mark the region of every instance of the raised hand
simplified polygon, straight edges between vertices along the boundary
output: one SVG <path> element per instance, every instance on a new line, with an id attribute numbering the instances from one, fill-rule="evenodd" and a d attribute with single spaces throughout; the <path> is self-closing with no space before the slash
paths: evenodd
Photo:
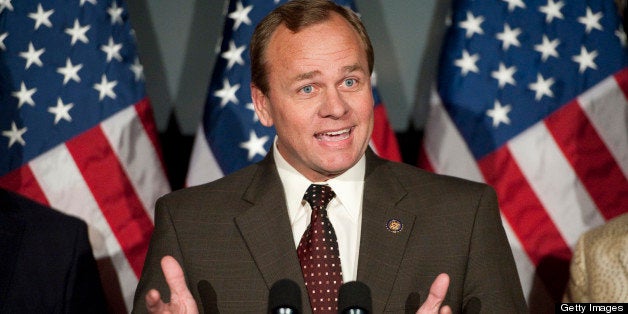
<path id="1" fill-rule="evenodd" d="M 449 284 L 450 279 L 448 275 L 444 273 L 442 273 L 436 277 L 430 288 L 429 294 L 425 302 L 421 306 L 415 314 L 450 314 L 453 312 L 449 306 L 445 306 L 441 307 L 442 303 L 445 299 Z"/>
<path id="2" fill-rule="evenodd" d="M 198 308 L 192 295 L 187 287 L 182 269 L 176 260 L 170 256 L 164 256 L 161 261 L 161 266 L 167 283 L 170 290 L 170 303 L 164 303 L 159 292 L 155 289 L 151 289 L 146 295 L 145 300 L 147 309 L 149 313 L 163 313 L 194 314 L 198 314 Z"/>

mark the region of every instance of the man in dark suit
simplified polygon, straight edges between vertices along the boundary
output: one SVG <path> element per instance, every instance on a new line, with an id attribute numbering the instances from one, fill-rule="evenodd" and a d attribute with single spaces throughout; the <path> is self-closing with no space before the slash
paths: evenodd
<path id="1" fill-rule="evenodd" d="M 157 204 L 154 231 L 144 269 L 136 292 L 134 312 L 194 312 L 199 300 L 206 312 L 241 313 L 262 313 L 266 311 L 269 287 L 278 280 L 288 278 L 300 285 L 305 313 L 310 313 L 318 302 L 303 276 L 309 277 L 308 265 L 301 260 L 301 241 L 316 219 L 310 205 L 301 199 L 311 183 L 330 187 L 334 192 L 325 212 L 336 233 L 330 241 L 338 243 L 342 281 L 360 280 L 370 287 L 373 297 L 373 312 L 414 312 L 423 304 L 418 313 L 441 313 L 466 311 L 505 313 L 525 313 L 526 307 L 514 262 L 501 222 L 494 191 L 486 185 L 428 173 L 411 166 L 380 159 L 367 147 L 373 126 L 373 103 L 370 79 L 373 63 L 373 50 L 363 25 L 351 11 L 324 0 L 293 0 L 273 11 L 258 25 L 251 41 L 252 97 L 256 112 L 262 124 L 276 127 L 277 135 L 272 150 L 263 161 L 209 184 L 177 191 L 160 199 Z M 317 309 L 313 312 L 332 313 L 334 308 Z M 196 287 L 204 282 L 202 292 Z"/>
<path id="2" fill-rule="evenodd" d="M 96 264 L 88 238 L 86 224 L 77 218 L 66 215 L 6 190 L 0 188 L 0 313 L 106 313 L 106 304 Z"/>

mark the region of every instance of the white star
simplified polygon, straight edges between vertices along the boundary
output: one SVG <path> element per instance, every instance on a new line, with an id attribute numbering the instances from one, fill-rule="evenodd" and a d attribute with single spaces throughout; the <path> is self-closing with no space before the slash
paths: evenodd
<path id="1" fill-rule="evenodd" d="M 502 106 L 500 102 L 496 100 L 494 104 L 494 108 L 486 110 L 486 115 L 493 119 L 492 126 L 495 128 L 497 128 L 501 122 L 502 123 L 509 125 L 510 121 L 508 114 L 511 110 L 511 105 Z"/>
<path id="2" fill-rule="evenodd" d="M 561 11 L 562 7 L 565 5 L 562 1 L 554 2 L 554 0 L 548 0 L 547 6 L 543 6 L 539 8 L 539 11 L 545 14 L 546 14 L 546 23 L 550 23 L 552 22 L 554 18 L 563 19 L 564 19 L 564 17 Z"/>
<path id="3" fill-rule="evenodd" d="M 524 9 L 526 8 L 525 3 L 524 4 L 523 0 L 503 0 L 503 1 L 508 3 L 508 9 L 511 13 L 512 12 L 518 7 Z"/>
<path id="4" fill-rule="evenodd" d="M 8 37 L 9 33 L 7 32 L 0 34 L 0 49 L 6 51 L 6 47 L 4 43 L 4 40 Z"/>
<path id="5" fill-rule="evenodd" d="M 19 91 L 16 91 L 12 92 L 12 96 L 18 98 L 18 108 L 21 108 L 25 102 L 31 106 L 35 106 L 35 102 L 33 101 L 32 96 L 37 90 L 37 88 L 27 89 L 24 82 L 21 82 L 21 86 Z"/>
<path id="6" fill-rule="evenodd" d="M 246 109 L 251 110 L 253 113 L 253 121 L 254 123 L 258 121 L 259 120 L 257 114 L 256 115 L 255 109 L 253 103 L 247 103 L 246 105 Z"/>
<path id="7" fill-rule="evenodd" d="M 41 62 L 40 57 L 45 51 L 45 48 L 42 48 L 36 51 L 31 41 L 29 44 L 28 51 L 18 53 L 20 54 L 18 55 L 26 60 L 26 64 L 25 69 L 28 69 L 33 63 L 41 67 L 43 66 L 42 60 Z"/>
<path id="8" fill-rule="evenodd" d="M 233 19 L 234 20 L 234 24 L 233 29 L 234 31 L 238 29 L 241 24 L 244 23 L 248 25 L 251 25 L 251 21 L 248 16 L 249 12 L 253 9 L 253 5 L 250 5 L 245 8 L 243 6 L 240 0 L 236 4 L 236 10 L 228 15 L 228 17 Z"/>
<path id="9" fill-rule="evenodd" d="M 75 82 L 80 83 L 81 81 L 80 77 L 78 76 L 78 72 L 83 66 L 82 64 L 78 64 L 75 66 L 72 64 L 70 58 L 66 58 L 66 65 L 65 67 L 61 67 L 57 69 L 57 72 L 63 75 L 64 75 L 63 85 L 67 84 L 70 80 L 74 80 Z"/>
<path id="10" fill-rule="evenodd" d="M 560 40 L 559 39 L 555 39 L 551 41 L 550 41 L 546 35 L 543 35 L 543 42 L 534 46 L 536 51 L 541 53 L 542 54 L 541 58 L 544 63 L 551 55 L 556 58 L 560 57 L 556 49 L 559 44 L 560 44 Z"/>
<path id="11" fill-rule="evenodd" d="M 138 57 L 136 57 L 134 63 L 130 66 L 131 70 L 134 74 L 136 82 L 137 81 L 139 81 L 144 78 L 143 69 L 143 67 L 140 62 Z"/>
<path id="12" fill-rule="evenodd" d="M 86 35 L 86 32 L 92 27 L 89 25 L 82 27 L 79 23 L 78 19 L 75 19 L 74 24 L 72 28 L 67 28 L 65 29 L 65 33 L 71 36 L 72 36 L 71 43 L 72 47 L 77 41 L 77 40 L 82 42 L 84 43 L 88 43 L 89 41 Z"/>
<path id="13" fill-rule="evenodd" d="M 60 97 L 59 97 L 57 101 L 57 105 L 54 107 L 50 107 L 48 108 L 48 112 L 55 115 L 54 123 L 55 125 L 62 119 L 71 122 L 72 120 L 71 115 L 70 117 L 69 111 L 72 107 L 73 109 L 74 104 L 71 103 L 67 104 L 63 104 L 63 103 Z"/>
<path id="14" fill-rule="evenodd" d="M 503 50 L 508 50 L 508 48 L 512 45 L 518 47 L 520 47 L 520 43 L 518 39 L 517 38 L 521 33 L 521 29 L 517 28 L 513 30 L 508 24 L 504 24 L 504 31 L 501 33 L 496 34 L 496 38 L 502 41 L 502 46 Z"/>
<path id="15" fill-rule="evenodd" d="M 98 4 L 97 3 L 97 0 L 80 0 L 80 6 L 83 6 L 84 4 L 84 3 L 88 2 L 94 5 Z"/>
<path id="16" fill-rule="evenodd" d="M 113 99 L 117 98 L 115 92 L 114 94 L 113 88 L 117 85 L 117 81 L 108 81 L 104 73 L 101 78 L 101 83 L 98 83 L 94 84 L 94 89 L 95 89 L 99 91 L 99 101 L 101 101 L 107 96 Z"/>
<path id="17" fill-rule="evenodd" d="M 234 41 L 232 39 L 229 43 L 229 50 L 221 54 L 221 58 L 222 57 L 228 60 L 228 62 L 227 69 L 231 69 L 235 63 L 239 64 L 240 65 L 244 65 L 244 61 L 242 58 L 242 54 L 246 48 L 245 44 L 239 47 L 236 46 Z"/>
<path id="18" fill-rule="evenodd" d="M 537 74 L 537 82 L 529 84 L 529 89 L 535 91 L 535 100 L 539 101 L 543 96 L 554 97 L 552 90 L 551 92 L 551 87 L 555 82 L 554 78 L 550 78 L 545 80 L 541 74 Z"/>
<path id="19" fill-rule="evenodd" d="M 466 37 L 468 38 L 472 37 L 475 33 L 479 34 L 483 34 L 483 30 L 481 27 L 482 22 L 483 24 L 484 18 L 485 17 L 479 16 L 477 18 L 471 13 L 473 12 L 468 11 L 466 15 L 467 15 L 467 19 L 466 20 L 459 23 L 460 27 L 466 30 Z"/>
<path id="20" fill-rule="evenodd" d="M 581 46 L 581 50 L 580 55 L 573 56 L 572 59 L 575 62 L 579 63 L 579 73 L 583 73 L 588 68 L 594 69 L 594 70 L 598 68 L 594 60 L 598 55 L 598 51 L 594 50 L 590 53 L 588 52 L 584 46 Z"/>
<path id="21" fill-rule="evenodd" d="M 254 130 L 250 130 L 250 137 L 248 141 L 240 143 L 240 148 L 247 149 L 248 151 L 248 160 L 250 161 L 258 154 L 264 157 L 267 153 L 263 146 L 267 142 L 269 137 L 265 136 L 258 138 Z"/>
<path id="22" fill-rule="evenodd" d="M 117 44 L 114 42 L 112 37 L 110 35 L 107 45 L 103 45 L 101 46 L 101 50 L 107 54 L 106 60 L 109 62 L 114 58 L 119 61 L 122 61 L 122 57 L 120 54 L 120 49 L 121 51 L 123 45 L 121 44 Z"/>
<path id="23" fill-rule="evenodd" d="M 593 13 L 590 7 L 587 7 L 587 9 L 586 16 L 580 17 L 579 16 L 578 21 L 586 26 L 586 34 L 590 33 L 592 29 L 596 29 L 602 31 L 603 29 L 599 22 L 599 20 L 603 17 L 603 13 L 602 12 L 598 12 L 594 14 Z"/>
<path id="24" fill-rule="evenodd" d="M 113 25 L 117 23 L 122 24 L 123 24 L 122 16 L 123 12 L 123 8 L 122 7 L 118 7 L 116 1 L 113 1 L 111 7 L 107 8 L 107 13 L 110 15 L 111 19 L 111 24 Z"/>
<path id="25" fill-rule="evenodd" d="M 28 16 L 29 17 L 35 20 L 35 24 L 34 29 L 37 30 L 42 24 L 50 28 L 52 27 L 52 24 L 49 19 L 52 14 L 54 13 L 54 9 L 48 10 L 49 11 L 44 11 L 42 6 L 40 2 L 37 8 L 37 12 L 33 13 L 29 13 Z"/>
<path id="26" fill-rule="evenodd" d="M 0 0 L 0 12 L 1 12 L 6 8 L 10 10 L 10 11 L 14 11 L 14 9 L 11 2 L 13 0 Z"/>
<path id="27" fill-rule="evenodd" d="M 498 71 L 493 71 L 491 74 L 492 77 L 498 80 L 498 84 L 499 88 L 503 88 L 506 84 L 510 84 L 514 86 L 516 85 L 516 83 L 513 77 L 513 76 L 516 71 L 517 70 L 515 66 L 510 67 L 506 68 L 504 64 L 500 62 Z"/>
<path id="28" fill-rule="evenodd" d="M 18 129 L 14 121 L 11 125 L 11 130 L 7 130 L 2 132 L 2 135 L 9 138 L 8 148 L 9 146 L 9 148 L 16 142 L 17 142 L 23 146 L 26 144 L 22 136 L 27 130 L 27 128 L 25 127 Z"/>
<path id="29" fill-rule="evenodd" d="M 214 96 L 221 98 L 221 107 L 224 107 L 227 103 L 231 101 L 235 104 L 239 103 L 238 102 L 236 95 L 237 90 L 240 88 L 240 84 L 237 84 L 233 86 L 231 86 L 229 81 L 225 78 L 223 81 L 223 88 L 219 90 L 214 93 Z"/>
<path id="30" fill-rule="evenodd" d="M 627 42 L 627 36 L 623 29 L 621 27 L 615 31 L 615 35 L 619 38 L 621 45 L 625 47 Z M 1 39 L 0 37 L 0 43 L 1 41 L 2 37 Z"/>
<path id="31" fill-rule="evenodd" d="M 470 56 L 466 49 L 462 51 L 463 55 L 462 58 L 455 60 L 455 65 L 461 68 L 462 75 L 465 76 L 471 71 L 472 72 L 477 73 L 479 72 L 479 68 L 475 64 L 478 60 L 480 55 L 476 54 Z"/>

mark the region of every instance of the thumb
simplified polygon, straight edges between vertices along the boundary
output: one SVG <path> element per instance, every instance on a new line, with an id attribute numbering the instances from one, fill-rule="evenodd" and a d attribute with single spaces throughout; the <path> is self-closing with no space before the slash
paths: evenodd
<path id="1" fill-rule="evenodd" d="M 171 298 L 177 296 L 190 296 L 191 298 L 191 293 L 187 287 L 183 271 L 181 267 L 177 261 L 171 256 L 164 256 L 161 261 L 161 265 L 163 273 L 171 293 Z"/>
<path id="2" fill-rule="evenodd" d="M 431 313 L 439 313 L 440 307 L 446 296 L 450 280 L 449 275 L 442 273 L 436 277 L 430 288 L 428 297 L 418 310 L 416 314 Z"/>

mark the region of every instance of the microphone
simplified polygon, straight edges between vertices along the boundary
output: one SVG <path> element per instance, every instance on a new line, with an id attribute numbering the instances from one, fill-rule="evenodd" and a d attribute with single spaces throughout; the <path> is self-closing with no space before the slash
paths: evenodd
<path id="1" fill-rule="evenodd" d="M 197 287 L 201 301 L 202 306 L 204 314 L 219 313 L 217 306 L 217 299 L 216 292 L 208 281 L 203 279 L 198 282 Z"/>
<path id="2" fill-rule="evenodd" d="M 302 312 L 301 301 L 301 291 L 299 286 L 293 281 L 289 279 L 281 279 L 273 284 L 269 292 L 268 313 L 273 314 L 298 314 Z"/>
<path id="3" fill-rule="evenodd" d="M 357 281 L 351 281 L 344 284 L 340 287 L 338 301 L 338 314 L 367 314 L 372 313 L 372 301 L 370 288 L 364 283 Z"/>

